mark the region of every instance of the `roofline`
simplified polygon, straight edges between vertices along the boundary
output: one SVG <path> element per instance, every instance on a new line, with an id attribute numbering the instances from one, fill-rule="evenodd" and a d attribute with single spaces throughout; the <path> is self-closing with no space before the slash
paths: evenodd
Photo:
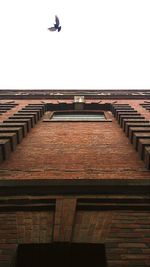
<path id="1" fill-rule="evenodd" d="M 58 89 L 59 90 L 41 89 L 37 90 L 37 89 L 32 90 L 30 89 L 18 89 L 11 90 L 13 89 L 9 89 L 5 90 L 0 90 L 0 98 L 3 99 L 73 99 L 75 95 L 84 96 L 88 99 L 150 99 L 150 89 L 121 89 L 117 90 L 113 89 L 109 90 L 105 89 L 90 90 L 76 89 L 72 90 Z"/>

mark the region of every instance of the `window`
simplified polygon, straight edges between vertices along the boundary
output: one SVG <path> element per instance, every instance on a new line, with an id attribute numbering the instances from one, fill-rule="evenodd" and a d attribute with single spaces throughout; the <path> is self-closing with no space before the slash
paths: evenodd
<path id="1" fill-rule="evenodd" d="M 49 244 L 20 244 L 17 251 L 16 260 L 14 264 L 15 267 L 58 267 L 62 266 L 63 267 L 85 267 L 83 266 L 90 267 L 106 267 L 106 263 L 105 248 L 104 244 L 86 243 L 75 243 L 56 242 Z"/>
<path id="2" fill-rule="evenodd" d="M 54 112 L 50 118 L 51 121 L 102 121 L 106 120 L 104 113 L 105 112 L 99 112 L 87 111 L 89 112 L 83 111 L 82 112 L 76 111 L 70 111 L 66 112 Z"/>

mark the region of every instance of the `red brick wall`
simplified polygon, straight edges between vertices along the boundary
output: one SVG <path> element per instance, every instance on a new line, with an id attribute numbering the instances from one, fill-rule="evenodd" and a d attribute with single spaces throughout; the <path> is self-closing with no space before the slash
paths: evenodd
<path id="1" fill-rule="evenodd" d="M 78 211 L 76 217 L 76 223 L 75 223 L 73 239 L 76 242 L 96 242 L 100 243 L 104 242 L 106 246 L 106 254 L 108 263 L 108 267 L 141 266 L 150 266 L 150 212 L 120 211 L 108 211 L 104 212 L 94 211 Z"/>
<path id="2" fill-rule="evenodd" d="M 106 240 L 107 260 L 108 258 L 109 267 L 140 266 L 150 266 L 150 213 L 148 212 L 122 211 L 113 213 L 112 222 L 109 234 Z"/>
<path id="3" fill-rule="evenodd" d="M 108 267 L 140 266 L 144 267 L 149 266 L 150 258 L 150 219 L 149 212 L 121 211 L 77 211 L 74 220 L 72 231 L 72 236 L 71 240 L 75 242 L 92 242 L 105 243 L 106 247 L 106 252 Z M 54 237 L 54 231 L 53 227 L 54 223 L 54 212 L 16 212 L 14 213 L 0 214 L 0 266 L 9 266 L 9 264 L 13 258 L 18 244 L 27 243 L 51 243 Z M 68 230 L 66 226 L 68 221 L 66 216 L 66 224 L 64 222 L 62 226 L 67 233 L 69 228 L 70 229 L 68 224 Z"/>
<path id="4" fill-rule="evenodd" d="M 10 159 L 1 164 L 0 175 L 2 179 L 32 179 L 36 178 L 47 179 L 58 178 L 65 179 L 99 179 L 104 178 L 108 179 L 115 178 L 127 178 L 149 178 L 149 172 L 146 172 L 145 165 L 140 159 L 137 153 L 113 116 L 109 112 L 109 117 L 112 118 L 112 122 L 95 122 L 90 123 L 86 122 L 82 123 L 77 122 L 73 123 L 69 122 L 63 123 L 42 122 L 42 120 L 36 124 L 36 125 L 17 147 L 16 151 L 12 153 Z M 139 107 L 138 101 L 124 101 L 119 101 L 122 103 L 128 103 L 133 106 L 142 113 L 145 117 L 150 118 L 150 113 L 140 106 Z M 22 101 L 21 106 L 22 106 L 30 102 L 27 101 Z M 36 101 L 34 102 L 41 103 Z"/>
<path id="5" fill-rule="evenodd" d="M 76 217 L 76 223 L 74 229 L 73 240 L 77 242 L 104 242 L 106 246 L 106 252 L 108 267 L 141 266 L 150 266 L 150 212 L 120 211 L 108 211 L 104 212 L 94 211 L 78 211 Z"/>
<path id="6" fill-rule="evenodd" d="M 138 179 L 149 180 L 150 176 L 150 172 L 146 170 L 144 163 L 140 158 L 116 120 L 110 112 L 109 115 L 113 122 L 58 123 L 44 122 L 41 119 L 31 130 L 8 159 L 0 165 L 0 180 L 13 179 L 109 179 Z M 0 212 L 0 267 L 8 267 L 17 247 L 21 243 L 47 243 L 53 241 L 65 241 L 72 240 L 76 242 L 104 242 L 106 245 L 106 251 L 108 262 L 108 267 L 122 267 L 127 266 L 142 267 L 150 266 L 150 212 L 129 210 L 131 211 L 124 210 L 120 211 L 116 210 L 98 211 L 75 211 L 75 203 L 73 199 L 71 204 L 67 204 L 69 200 L 62 201 L 58 195 L 58 200 L 56 204 L 56 212 L 36 211 L 31 212 L 27 211 L 9 212 Z M 145 102 L 142 100 L 121 100 L 116 103 L 128 103 L 148 119 L 150 119 L 150 113 L 138 104 Z M 1 117 L 1 122 L 29 103 L 42 103 L 38 100 L 15 100 L 19 105 Z M 102 99 L 102 103 L 107 103 L 112 101 Z M 58 102 L 56 101 L 48 100 L 44 102 Z M 74 214 L 70 213 L 74 210 Z"/>
<path id="7" fill-rule="evenodd" d="M 4 213 L 0 212 L 0 265 L 1 267 L 5 266 L 9 266 L 10 263 L 15 255 L 16 250 L 18 244 L 27 243 L 47 243 L 51 242 L 52 238 L 53 226 L 53 212 L 39 212 L 33 211 L 35 212 L 14 212 L 8 213 L 10 212 Z"/>

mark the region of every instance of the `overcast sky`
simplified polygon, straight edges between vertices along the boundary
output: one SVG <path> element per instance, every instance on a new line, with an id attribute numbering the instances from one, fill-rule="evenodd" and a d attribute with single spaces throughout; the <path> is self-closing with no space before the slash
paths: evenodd
<path id="1" fill-rule="evenodd" d="M 150 89 L 150 0 L 0 0 L 0 89 L 121 89 Z M 61 32 L 50 32 L 47 28 L 53 25 L 55 16 L 58 15 L 62 28 Z"/>

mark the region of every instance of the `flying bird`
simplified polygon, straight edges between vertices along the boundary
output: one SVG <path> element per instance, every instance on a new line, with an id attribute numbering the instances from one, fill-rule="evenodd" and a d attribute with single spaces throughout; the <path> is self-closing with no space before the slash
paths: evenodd
<path id="1" fill-rule="evenodd" d="M 53 31 L 59 30 L 58 31 L 58 33 L 61 29 L 61 26 L 58 25 L 60 24 L 58 16 L 55 15 L 55 23 L 53 27 L 48 28 L 48 30 Z"/>

